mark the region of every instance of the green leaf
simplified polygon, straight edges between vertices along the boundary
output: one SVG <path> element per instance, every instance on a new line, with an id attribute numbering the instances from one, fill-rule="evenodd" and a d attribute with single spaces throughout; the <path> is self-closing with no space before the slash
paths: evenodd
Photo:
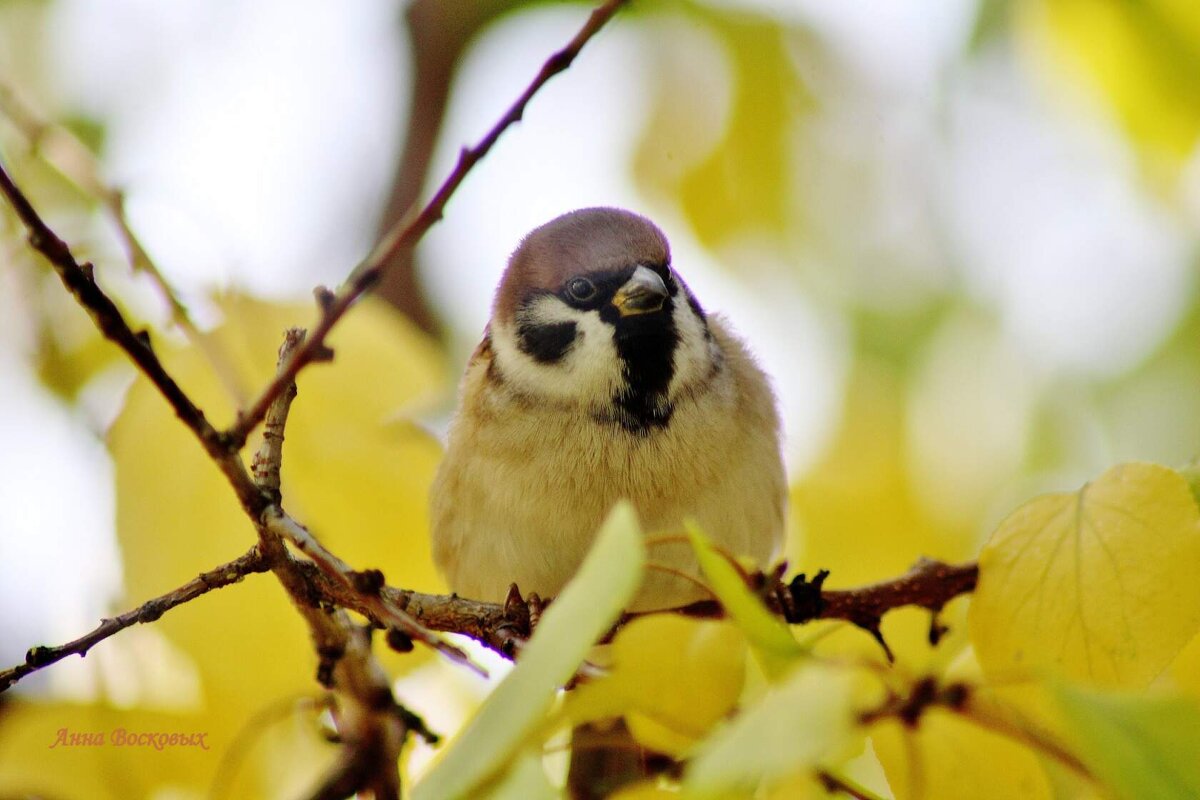
<path id="1" fill-rule="evenodd" d="M 985 46 L 1007 36 L 1011 27 L 1014 8 L 1013 0 L 980 0 L 977 6 L 975 17 L 967 47 L 968 52 L 977 53 Z"/>
<path id="2" fill-rule="evenodd" d="M 1191 699 L 1162 697 L 1152 698 L 1094 693 L 1062 685 L 1056 692 L 1081 757 L 1088 766 L 1118 797 L 1133 800 L 1193 800 L 1200 797 L 1200 708 Z"/>
<path id="3" fill-rule="evenodd" d="M 599 531 L 597 541 L 575 577 L 547 609 L 513 671 L 501 683 L 414 791 L 414 800 L 441 800 L 475 796 L 474 791 L 508 764 L 532 731 L 538 728 L 557 691 L 575 672 L 595 642 L 608 630 L 633 597 L 641 581 L 645 558 L 644 544 L 634 509 L 624 500 L 615 507 Z"/>
<path id="4" fill-rule="evenodd" d="M 685 525 L 699 564 L 712 589 L 731 618 L 744 632 L 764 672 L 770 677 L 780 676 L 795 658 L 805 652 L 785 623 L 769 611 L 760 599 L 752 593 L 739 573 L 722 554 L 716 551 L 694 522 L 688 520 Z"/>
<path id="5" fill-rule="evenodd" d="M 1200 463 L 1193 462 L 1183 467 L 1178 470 L 1181 476 L 1186 480 L 1196 502 L 1200 504 Z"/>
<path id="6" fill-rule="evenodd" d="M 77 114 L 67 116 L 59 120 L 61 125 L 77 137 L 82 144 L 93 154 L 99 154 L 103 150 L 107 137 L 107 130 L 105 124 L 102 120 L 84 115 Z"/>
<path id="7" fill-rule="evenodd" d="M 979 583 L 969 611 L 970 634 L 983 670 L 990 677 L 1017 677 L 1047 670 L 1078 680 L 1109 686 L 1143 687 L 1160 673 L 1200 629 L 1200 584 L 1195 575 L 1200 559 L 1200 512 L 1187 482 L 1179 473 L 1159 465 L 1136 463 L 1115 467 L 1079 491 L 1044 496 L 1025 504 L 1002 523 L 981 553 Z"/>

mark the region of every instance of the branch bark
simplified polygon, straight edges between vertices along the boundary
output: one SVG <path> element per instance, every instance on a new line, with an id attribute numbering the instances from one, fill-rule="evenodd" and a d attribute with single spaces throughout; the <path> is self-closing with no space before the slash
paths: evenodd
<path id="1" fill-rule="evenodd" d="M 275 398 L 266 415 L 263 437 L 253 463 L 256 485 L 272 501 L 258 527 L 260 546 L 268 564 L 308 626 L 318 658 L 317 679 L 325 687 L 334 690 L 338 702 L 332 708 L 344 749 L 333 769 L 309 795 L 314 798 L 346 797 L 367 789 L 379 800 L 400 800 L 401 790 L 398 761 L 408 730 L 393 697 L 386 674 L 372 656 L 368 633 L 354 625 L 345 611 L 315 601 L 296 560 L 288 553 L 283 534 L 266 520 L 282 514 L 281 475 L 285 426 L 290 409 L 297 392 L 294 382 Z M 288 330 L 278 355 L 281 366 L 304 341 L 305 331 L 295 328 Z"/>
<path id="2" fill-rule="evenodd" d="M 89 650 L 98 643 L 131 626 L 155 621 L 168 611 L 214 590 L 239 582 L 248 574 L 267 572 L 269 568 L 257 545 L 238 558 L 207 571 L 185 584 L 165 594 L 147 601 L 136 608 L 112 618 L 103 619 L 95 629 L 72 641 L 58 646 L 36 646 L 29 649 L 24 663 L 0 672 L 0 693 L 28 675 L 72 655 L 86 656 Z"/>
<path id="3" fill-rule="evenodd" d="M 426 182 L 431 161 L 442 126 L 453 79 L 464 51 L 477 32 L 492 20 L 515 6 L 514 0 L 474 0 L 469 3 L 448 4 L 442 0 L 415 0 L 407 7 L 405 30 L 411 53 L 411 93 L 406 118 L 403 150 L 378 232 L 381 238 L 408 213 Z M 437 323 L 418 285 L 415 249 L 402 249 L 393 254 L 382 266 L 383 277 L 374 291 L 426 331 L 436 332 Z"/>
<path id="4" fill-rule="evenodd" d="M 261 531 L 264 527 L 295 544 L 318 564 L 334 584 L 358 597 L 361 605 L 382 625 L 426 644 L 459 661 L 471 664 L 465 653 L 431 632 L 370 586 L 356 586 L 356 573 L 326 550 L 299 524 L 278 506 L 278 487 L 266 490 L 251 477 L 239 455 L 249 433 L 263 420 L 279 396 L 294 389 L 295 376 L 304 366 L 332 355 L 323 339 L 352 305 L 380 279 L 388 257 L 415 244 L 441 216 L 445 205 L 476 163 L 484 158 L 505 130 L 520 119 L 527 104 L 549 79 L 568 68 L 585 44 L 614 16 L 626 0 L 609 0 L 594 10 L 585 24 L 566 46 L 548 58 L 537 75 L 477 146 L 463 150 L 457 165 L 426 206 L 413 219 L 399 222 L 336 294 L 323 290 L 316 292 L 322 312 L 314 331 L 284 358 L 274 379 L 228 432 L 219 432 L 165 368 L 152 349 L 148 331 L 134 332 L 117 306 L 97 284 L 91 264 L 77 262 L 68 245 L 46 224 L 0 162 L 0 189 L 28 232 L 30 245 L 48 260 L 68 290 L 86 310 L 105 337 L 116 343 L 160 392 L 224 474 L 246 512 Z"/>
<path id="5" fill-rule="evenodd" d="M 628 0 L 608 0 L 593 11 L 583 26 L 568 44 L 548 58 L 532 81 L 498 121 L 476 145 L 462 149 L 457 164 L 427 204 L 414 216 L 407 214 L 396 223 L 368 257 L 336 292 L 321 294 L 321 312 L 304 345 L 298 349 L 270 383 L 227 431 L 226 437 L 239 448 L 262 420 L 268 407 L 305 366 L 328 352 L 325 340 L 335 324 L 366 292 L 378 284 L 397 253 L 411 249 L 442 216 L 447 202 L 474 166 L 485 157 L 504 132 L 521 119 L 528 103 L 551 78 L 569 68 L 582 49 Z"/>

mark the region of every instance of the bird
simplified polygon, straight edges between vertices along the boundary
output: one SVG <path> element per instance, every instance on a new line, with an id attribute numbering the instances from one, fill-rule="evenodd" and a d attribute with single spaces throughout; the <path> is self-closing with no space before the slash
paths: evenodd
<path id="1" fill-rule="evenodd" d="M 465 369 L 445 452 L 431 488 L 432 551 L 437 565 L 455 594 L 478 600 L 503 603 L 512 586 L 547 599 L 559 593 L 583 561 L 602 522 L 618 500 L 631 500 L 647 538 L 648 571 L 628 612 L 674 608 L 708 597 L 694 553 L 682 533 L 684 521 L 691 518 L 719 549 L 763 567 L 778 554 L 783 536 L 786 492 L 779 417 L 770 381 L 730 324 L 719 314 L 706 312 L 677 270 L 665 234 L 646 217 L 622 209 L 598 206 L 565 213 L 528 233 L 512 254 L 495 293 L 490 320 Z"/>

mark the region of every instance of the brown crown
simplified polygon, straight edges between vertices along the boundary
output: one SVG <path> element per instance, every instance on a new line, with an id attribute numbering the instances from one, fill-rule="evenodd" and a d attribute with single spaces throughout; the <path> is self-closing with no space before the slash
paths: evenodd
<path id="1" fill-rule="evenodd" d="M 524 238 L 512 256 L 497 291 L 493 316 L 510 322 L 522 301 L 531 293 L 537 291 L 557 292 L 568 278 L 576 275 L 622 269 L 636 264 L 665 265 L 670 261 L 669 245 L 661 231 L 646 218 L 621 209 L 600 207 L 581 209 L 567 213 L 535 229 Z"/>

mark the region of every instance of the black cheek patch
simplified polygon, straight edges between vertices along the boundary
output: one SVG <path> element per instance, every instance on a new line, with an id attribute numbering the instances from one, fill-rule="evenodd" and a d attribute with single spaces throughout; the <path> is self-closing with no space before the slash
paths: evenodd
<path id="1" fill-rule="evenodd" d="M 521 350 L 541 363 L 552 363 L 560 360 L 570 349 L 576 338 L 576 322 L 566 322 L 546 324 L 521 323 L 518 327 L 518 342 Z"/>

